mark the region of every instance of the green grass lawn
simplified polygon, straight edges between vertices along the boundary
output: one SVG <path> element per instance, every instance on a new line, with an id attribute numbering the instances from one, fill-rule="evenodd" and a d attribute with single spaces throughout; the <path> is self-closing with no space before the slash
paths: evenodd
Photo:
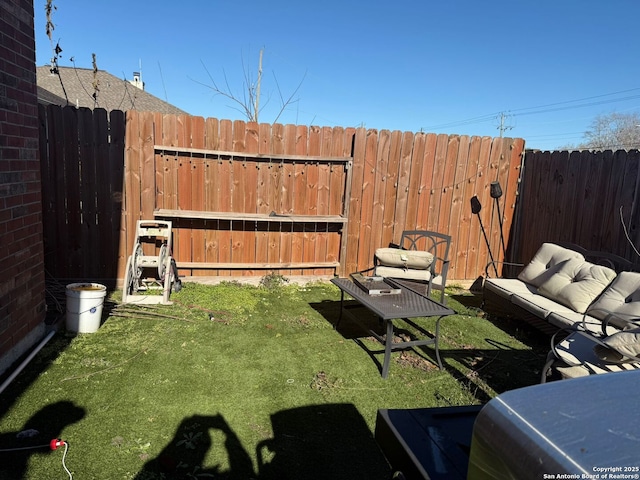
<path id="1" fill-rule="evenodd" d="M 446 370 L 437 370 L 433 351 L 427 347 L 393 354 L 388 380 L 380 378 L 381 348 L 360 326 L 376 327 L 378 322 L 364 311 L 359 326 L 345 317 L 338 331 L 333 328 L 339 312 L 339 290 L 327 282 L 300 286 L 273 281 L 258 287 L 231 282 L 213 286 L 186 283 L 180 292 L 172 295 L 173 305 L 147 308 L 117 305 L 117 291 L 105 305 L 105 322 L 97 333 L 80 335 L 57 334 L 1 395 L 0 449 L 48 444 L 53 437 L 67 441 L 66 466 L 77 479 L 137 479 L 206 478 L 239 479 L 389 479 L 392 473 L 373 438 L 376 412 L 381 408 L 409 408 L 481 404 L 503 391 L 537 383 L 547 347 L 546 339 L 527 329 L 516 329 L 514 324 L 484 318 L 476 298 L 460 289 L 448 289 L 448 303 L 457 313 L 441 322 L 441 354 Z M 64 450 L 41 449 L 0 452 L 0 478 L 59 479 L 69 478 L 62 465 Z M 16 433 L 33 430 L 40 432 L 32 438 L 16 439 Z M 420 323 L 432 330 L 436 320 L 427 318 Z M 399 335 L 412 335 L 411 331 L 399 331 Z"/>

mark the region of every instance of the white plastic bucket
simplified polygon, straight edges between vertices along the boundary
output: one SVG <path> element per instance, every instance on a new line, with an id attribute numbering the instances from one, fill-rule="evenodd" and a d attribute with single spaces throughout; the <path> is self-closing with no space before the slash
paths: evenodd
<path id="1" fill-rule="evenodd" d="M 104 301 L 106 294 L 106 286 L 94 283 L 74 283 L 66 286 L 66 327 L 67 331 L 81 333 L 92 333 L 97 331 L 100 326 Z"/>

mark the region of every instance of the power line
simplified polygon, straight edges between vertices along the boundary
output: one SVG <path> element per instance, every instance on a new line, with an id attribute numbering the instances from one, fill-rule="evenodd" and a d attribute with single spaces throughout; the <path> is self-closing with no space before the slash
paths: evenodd
<path id="1" fill-rule="evenodd" d="M 585 133 L 583 132 L 567 132 L 565 133 L 544 134 L 538 135 L 528 135 L 527 138 L 556 137 L 561 137 L 575 135 L 582 135 Z"/>
<path id="2" fill-rule="evenodd" d="M 604 101 L 600 101 L 581 104 L 570 106 L 552 108 L 530 112 L 528 112 L 517 114 L 522 116 L 536 114 L 560 111 L 578 108 L 605 104 L 628 100 L 632 100 L 640 98 L 640 95 L 636 95 L 632 96 L 625 97 Z"/>
<path id="3" fill-rule="evenodd" d="M 424 130 L 429 130 L 440 129 L 471 124 L 487 122 L 488 121 L 492 121 L 502 112 L 496 112 L 491 114 L 475 117 L 465 120 L 436 125 L 431 126 L 423 127 Z"/>
<path id="4" fill-rule="evenodd" d="M 553 103 L 551 104 L 543 105 L 535 107 L 529 107 L 512 110 L 510 111 L 515 112 L 525 110 L 530 110 L 534 109 L 551 107 L 555 106 L 560 105 L 582 101 L 605 97 L 606 96 L 616 95 L 624 93 L 627 93 L 640 90 L 640 86 L 639 88 L 635 88 L 616 92 L 587 97 L 580 99 L 566 101 Z M 613 101 L 618 101 L 614 99 Z"/>
<path id="5" fill-rule="evenodd" d="M 609 96 L 622 94 L 640 90 L 640 88 L 634 88 L 621 91 L 576 99 L 531 107 L 526 107 L 507 111 L 515 116 L 520 115 L 522 116 L 553 112 L 617 102 L 638 99 L 640 95 L 634 95 L 618 98 L 585 103 L 581 103 L 576 105 L 568 105 L 577 102 L 583 102 Z M 464 120 L 429 126 L 423 128 L 427 130 L 434 130 L 485 122 L 493 120 L 497 116 L 504 115 L 504 112 L 496 112 L 491 114 L 483 115 Z M 524 112 L 522 113 L 513 113 L 515 112 Z"/>

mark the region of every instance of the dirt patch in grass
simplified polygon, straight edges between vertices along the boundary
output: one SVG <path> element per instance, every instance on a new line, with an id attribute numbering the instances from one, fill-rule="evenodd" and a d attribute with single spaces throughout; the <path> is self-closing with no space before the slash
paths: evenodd
<path id="1" fill-rule="evenodd" d="M 310 384 L 311 388 L 318 391 L 332 389 L 339 387 L 341 383 L 339 379 L 335 380 L 330 378 L 324 371 L 318 371 L 314 376 Z"/>
<path id="2" fill-rule="evenodd" d="M 396 361 L 401 366 L 409 368 L 413 368 L 427 372 L 437 370 L 437 366 L 428 360 L 424 358 L 412 351 L 407 350 L 402 352 L 397 358 Z"/>

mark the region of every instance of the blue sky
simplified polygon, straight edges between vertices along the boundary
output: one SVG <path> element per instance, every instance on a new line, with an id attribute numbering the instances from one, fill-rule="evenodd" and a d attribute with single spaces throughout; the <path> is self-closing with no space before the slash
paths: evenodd
<path id="1" fill-rule="evenodd" d="M 504 136 L 523 137 L 528 148 L 550 149 L 579 142 L 596 115 L 640 112 L 640 67 L 638 23 L 640 19 L 640 0 L 401 0 L 390 2 L 352 0 L 313 2 L 285 0 L 189 0 L 177 1 L 55 0 L 53 41 L 62 47 L 59 65 L 83 68 L 91 68 L 92 53 L 96 53 L 98 68 L 130 80 L 134 71 L 141 70 L 147 91 L 196 116 L 245 119 L 232 103 L 202 84 L 212 84 L 208 74 L 225 90 L 225 79 L 234 95 L 242 98 L 245 72 L 256 78 L 260 50 L 264 49 L 260 121 L 271 123 L 280 109 L 279 90 L 285 98 L 301 86 L 278 122 L 328 126 L 349 126 L 418 132 L 499 136 L 500 114 L 504 114 Z M 48 64 L 53 49 L 45 33 L 45 0 L 34 0 L 37 66 Z"/>

